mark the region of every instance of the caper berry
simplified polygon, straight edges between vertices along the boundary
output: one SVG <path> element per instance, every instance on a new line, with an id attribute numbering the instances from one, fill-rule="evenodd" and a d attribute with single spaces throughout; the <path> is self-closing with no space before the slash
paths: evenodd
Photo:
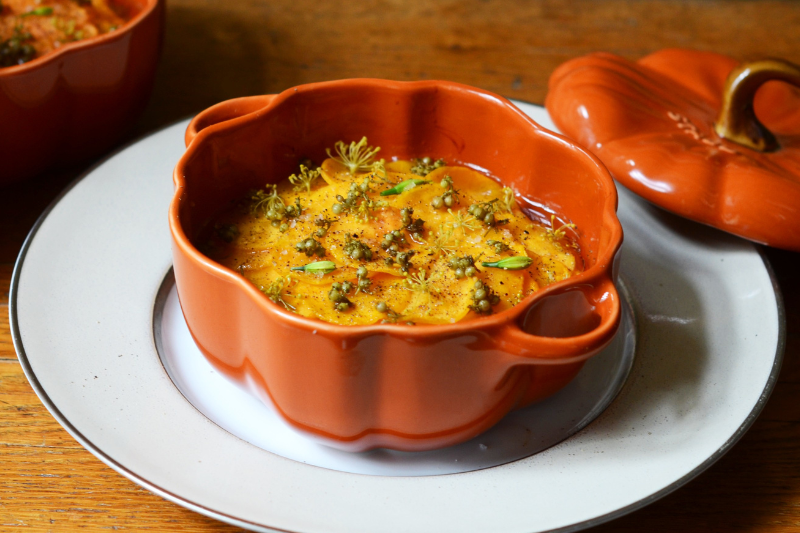
<path id="1" fill-rule="evenodd" d="M 438 209 L 442 207 L 444 205 L 445 201 L 439 196 L 437 196 L 433 198 L 431 203 L 433 208 Z"/>
<path id="2" fill-rule="evenodd" d="M 448 195 L 444 197 L 443 201 L 446 207 L 452 207 L 454 204 L 454 200 L 452 195 Z"/>

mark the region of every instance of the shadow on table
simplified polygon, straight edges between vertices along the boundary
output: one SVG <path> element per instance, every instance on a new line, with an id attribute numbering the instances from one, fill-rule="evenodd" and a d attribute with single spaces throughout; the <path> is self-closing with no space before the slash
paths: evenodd
<path id="1" fill-rule="evenodd" d="M 267 74 L 270 68 L 262 52 L 256 32 L 268 32 L 268 29 L 241 20 L 241 16 L 221 9 L 212 10 L 194 9 L 176 5 L 170 7 L 167 19 L 165 43 L 152 97 L 136 133 L 141 134 L 190 116 L 212 105 L 224 100 L 237 97 L 263 93 Z"/>

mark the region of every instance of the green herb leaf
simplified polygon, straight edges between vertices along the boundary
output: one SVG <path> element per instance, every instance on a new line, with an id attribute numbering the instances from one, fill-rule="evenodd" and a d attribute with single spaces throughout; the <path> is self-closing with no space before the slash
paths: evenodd
<path id="1" fill-rule="evenodd" d="M 402 182 L 392 188 L 387 190 L 380 193 L 381 196 L 398 195 L 419 185 L 430 183 L 429 181 L 422 179 L 411 179 Z"/>
<path id="2" fill-rule="evenodd" d="M 290 269 L 293 271 L 300 271 L 324 275 L 336 270 L 336 265 L 331 261 L 318 261 L 303 266 L 293 267 Z"/>
<path id="3" fill-rule="evenodd" d="M 497 268 L 501 268 L 505 270 L 519 270 L 527 268 L 533 263 L 532 258 L 525 256 L 516 256 L 507 258 L 494 262 L 483 262 L 481 263 L 483 267 Z"/>
<path id="4" fill-rule="evenodd" d="M 34 16 L 45 16 L 53 14 L 53 8 L 48 6 L 42 6 L 22 14 L 21 17 Z"/>

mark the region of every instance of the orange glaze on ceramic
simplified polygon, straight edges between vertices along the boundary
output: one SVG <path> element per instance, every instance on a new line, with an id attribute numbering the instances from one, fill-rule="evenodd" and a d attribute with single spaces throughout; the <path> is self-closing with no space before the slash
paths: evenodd
<path id="1" fill-rule="evenodd" d="M 116 144 L 133 125 L 148 100 L 153 83 L 162 40 L 164 9 L 164 0 L 113 0 L 123 12 L 130 14 L 130 20 L 122 27 L 112 32 L 62 45 L 56 50 L 22 65 L 0 68 L 0 186 L 36 175 L 56 166 L 71 165 L 99 155 Z"/>
<path id="2" fill-rule="evenodd" d="M 488 429 L 510 410 L 546 397 L 566 385 L 588 359 L 609 343 L 619 326 L 620 302 L 613 282 L 614 264 L 623 234 L 616 213 L 616 191 L 608 172 L 598 160 L 562 137 L 542 129 L 503 97 L 454 83 L 428 81 L 408 83 L 373 80 L 343 80 L 295 87 L 278 95 L 238 99 L 219 104 L 200 114 L 187 129 L 187 150 L 173 173 L 176 189 L 169 214 L 177 288 L 186 321 L 199 348 L 215 366 L 273 404 L 291 425 L 330 445 L 352 451 L 383 447 L 401 450 L 429 450 L 462 442 Z M 586 271 L 526 297 L 520 304 L 497 314 L 448 325 L 394 325 L 342 326 L 296 315 L 271 301 L 241 275 L 206 258 L 190 243 L 205 221 L 247 191 L 290 174 L 304 157 L 320 162 L 337 139 L 354 140 L 365 135 L 385 152 L 405 159 L 421 153 L 480 168 L 517 192 L 517 201 L 543 216 L 552 210 L 577 225 Z"/>
<path id="3" fill-rule="evenodd" d="M 743 84 L 731 80 L 731 89 L 738 83 L 740 92 L 735 96 L 726 87 L 726 81 L 739 62 L 718 54 L 689 50 L 667 49 L 633 62 L 610 54 L 598 53 L 574 59 L 560 66 L 551 76 L 546 106 L 558 128 L 598 156 L 619 182 L 648 200 L 680 215 L 766 245 L 800 252 L 800 90 L 784 81 L 799 82 L 800 71 L 788 64 L 772 61 L 749 64 L 733 75 L 748 74 L 750 82 Z M 725 101 L 730 105 L 721 113 Z M 740 129 L 738 136 L 731 129 Z"/>

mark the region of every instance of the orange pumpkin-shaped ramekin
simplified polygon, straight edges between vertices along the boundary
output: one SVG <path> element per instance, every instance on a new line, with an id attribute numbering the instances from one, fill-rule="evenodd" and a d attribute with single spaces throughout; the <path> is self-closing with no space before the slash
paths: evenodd
<path id="1" fill-rule="evenodd" d="M 70 165 L 90 159 L 112 148 L 132 126 L 145 107 L 152 89 L 162 41 L 164 10 L 164 0 L 112 0 L 130 14 L 130 20 L 116 31 L 65 44 L 56 50 L 24 64 L 0 69 L 0 186 L 34 176 L 56 166 Z"/>
<path id="2" fill-rule="evenodd" d="M 185 318 L 198 347 L 216 367 L 272 403 L 291 425 L 333 446 L 355 452 L 380 447 L 411 451 L 433 449 L 462 442 L 488 429 L 511 410 L 550 395 L 569 383 L 587 359 L 608 344 L 619 326 L 620 305 L 612 274 L 623 232 L 616 216 L 617 194 L 605 167 L 594 157 L 565 138 L 540 127 L 508 101 L 488 92 L 453 83 L 428 81 L 408 83 L 373 80 L 348 80 L 299 86 L 278 95 L 236 99 L 213 107 L 195 118 L 187 133 L 188 149 L 174 170 L 175 192 L 169 214 L 177 289 Z M 409 157 L 422 153 L 484 170 L 515 190 L 521 204 L 544 213 L 552 211 L 577 224 L 586 271 L 529 296 L 518 305 L 498 314 L 447 325 L 399 325 L 341 326 L 297 315 L 272 302 L 245 278 L 200 254 L 191 242 L 203 224 L 228 202 L 289 175 L 306 156 L 320 163 L 336 141 L 358 139 L 365 135 L 386 154 Z"/>

